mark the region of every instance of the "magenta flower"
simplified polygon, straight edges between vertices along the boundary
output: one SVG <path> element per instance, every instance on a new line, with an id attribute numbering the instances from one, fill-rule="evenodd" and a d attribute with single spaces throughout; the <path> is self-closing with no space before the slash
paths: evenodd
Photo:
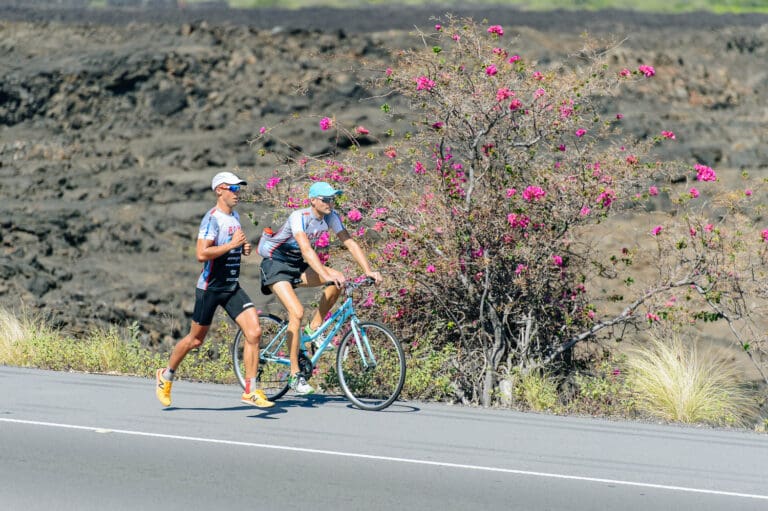
<path id="1" fill-rule="evenodd" d="M 435 273 L 436 271 L 436 269 L 434 265 L 431 264 L 426 267 L 427 274 L 428 273 Z"/>
<path id="2" fill-rule="evenodd" d="M 575 135 L 580 138 L 581 137 L 583 137 L 587 132 L 587 130 L 582 128 L 576 130 Z"/>
<path id="3" fill-rule="evenodd" d="M 460 36 L 458 34 L 454 34 L 450 37 L 455 41 L 458 42 L 460 40 Z"/>
<path id="4" fill-rule="evenodd" d="M 507 214 L 508 221 L 513 228 L 519 228 L 524 229 L 528 226 L 530 222 L 530 218 L 524 215 L 518 215 L 514 213 Z"/>
<path id="5" fill-rule="evenodd" d="M 580 211 L 580 216 L 588 216 L 591 211 L 591 209 L 587 206 L 583 206 Z"/>
<path id="6" fill-rule="evenodd" d="M 265 186 L 269 190 L 273 189 L 281 182 L 281 178 L 276 176 L 274 176 L 268 180 Z"/>
<path id="7" fill-rule="evenodd" d="M 768 242 L 768 229 L 766 229 L 761 232 L 762 241 L 763 240 L 764 242 Z"/>
<path id="8" fill-rule="evenodd" d="M 330 118 L 326 117 L 324 117 L 320 120 L 319 125 L 321 130 L 325 131 L 331 128 L 333 124 L 333 122 Z"/>
<path id="9" fill-rule="evenodd" d="M 651 77 L 655 75 L 656 73 L 654 67 L 646 65 L 641 65 L 638 67 L 638 71 L 642 73 L 643 75 L 647 77 Z"/>
<path id="10" fill-rule="evenodd" d="M 397 155 L 396 149 L 394 147 L 390 146 L 384 152 L 384 154 L 388 157 L 392 159 L 394 159 Z"/>
<path id="11" fill-rule="evenodd" d="M 654 227 L 652 231 L 651 232 L 653 236 L 658 236 L 661 232 L 663 229 L 663 227 L 659 225 L 659 226 Z"/>
<path id="12" fill-rule="evenodd" d="M 259 131 L 260 134 L 264 134 L 266 131 L 266 127 L 262 126 Z"/>
<path id="13" fill-rule="evenodd" d="M 691 227 L 689 230 L 689 233 L 692 238 L 697 236 L 697 231 L 695 228 Z"/>
<path id="14" fill-rule="evenodd" d="M 529 202 L 537 201 L 545 197 L 546 193 L 543 189 L 537 186 L 528 186 L 524 191 L 522 195 L 525 200 Z"/>
<path id="15" fill-rule="evenodd" d="M 492 76 L 496 75 L 498 71 L 497 67 L 493 64 L 487 66 L 485 70 L 486 75 L 491 76 Z"/>
<path id="16" fill-rule="evenodd" d="M 657 187 L 655 186 L 650 186 L 649 189 L 649 195 L 653 196 L 657 196 L 659 193 L 659 191 Z"/>
<path id="17" fill-rule="evenodd" d="M 517 110 L 522 107 L 522 102 L 518 99 L 513 99 L 509 106 L 509 109 L 514 111 Z"/>
<path id="18" fill-rule="evenodd" d="M 595 202 L 601 204 L 603 208 L 609 208 L 615 199 L 615 192 L 611 189 L 607 189 L 601 193 Z"/>
<path id="19" fill-rule="evenodd" d="M 413 169 L 415 174 L 421 175 L 425 174 L 426 170 L 424 166 L 420 161 L 416 161 Z"/>
<path id="20" fill-rule="evenodd" d="M 376 208 L 371 216 L 373 217 L 371 218 L 377 218 L 381 216 L 386 216 L 388 212 L 388 208 Z M 378 223 L 375 227 L 379 227 Z M 383 224 L 380 226 L 383 227 Z"/>
<path id="21" fill-rule="evenodd" d="M 619 76 L 623 77 L 627 77 L 631 75 L 631 71 L 629 69 L 625 68 L 619 72 Z"/>
<path id="22" fill-rule="evenodd" d="M 514 96 L 515 93 L 513 91 L 506 87 L 501 87 L 503 88 L 498 89 L 496 95 L 497 102 L 498 101 L 502 101 L 510 97 Z"/>
<path id="23" fill-rule="evenodd" d="M 503 36 L 504 32 L 502 26 L 498 25 L 493 25 L 489 27 L 488 26 L 487 32 L 491 34 L 495 34 L 500 37 L 501 36 Z"/>
<path id="24" fill-rule="evenodd" d="M 518 275 L 519 275 L 524 271 L 527 269 L 527 265 L 522 264 L 518 264 L 515 270 L 515 274 Z"/>
<path id="25" fill-rule="evenodd" d="M 699 164 L 695 164 L 694 168 L 697 172 L 697 181 L 716 181 L 717 177 L 716 173 L 709 167 Z"/>
<path id="26" fill-rule="evenodd" d="M 563 260 L 561 256 L 557 255 L 552 255 L 552 260 L 555 265 L 559 267 L 562 267 L 563 265 Z"/>
<path id="27" fill-rule="evenodd" d="M 562 152 L 565 152 L 566 150 L 566 146 L 565 144 L 561 144 L 558 146 L 558 150 Z"/>
<path id="28" fill-rule="evenodd" d="M 534 93 L 534 97 L 537 98 L 538 98 L 542 97 L 546 95 L 546 91 L 542 88 L 538 88 Z"/>
<path id="29" fill-rule="evenodd" d="M 675 140 L 676 138 L 675 134 L 671 131 L 667 131 L 665 130 L 661 132 L 661 136 L 664 138 L 668 139 Z"/>
<path id="30" fill-rule="evenodd" d="M 362 126 L 358 126 L 355 131 L 356 131 L 357 134 L 362 135 L 366 135 L 370 133 L 369 130 Z"/>
<path id="31" fill-rule="evenodd" d="M 689 191 L 691 198 L 695 198 L 699 197 L 700 193 L 695 187 L 692 187 Z"/>
<path id="32" fill-rule="evenodd" d="M 712 232 L 714 228 L 714 225 L 710 223 L 705 225 L 704 230 L 707 232 Z"/>
<path id="33" fill-rule="evenodd" d="M 388 77 L 392 75 L 393 71 L 392 69 L 388 67 L 385 71 L 385 75 Z"/>
<path id="34" fill-rule="evenodd" d="M 532 75 L 532 77 L 536 80 L 543 80 L 544 76 L 543 75 L 540 71 L 535 71 Z"/>
<path id="35" fill-rule="evenodd" d="M 517 193 L 517 190 L 515 188 L 511 188 L 506 190 L 506 196 L 507 198 L 511 198 L 513 196 Z"/>
<path id="36" fill-rule="evenodd" d="M 512 64 L 520 60 L 522 58 L 518 55 L 513 55 L 513 56 L 509 58 L 508 63 Z"/>
<path id="37" fill-rule="evenodd" d="M 442 26 L 440 24 L 436 24 L 435 26 L 435 30 L 437 31 L 441 31 L 442 30 Z"/>
<path id="38" fill-rule="evenodd" d="M 745 195 L 746 196 L 750 197 L 753 193 L 754 192 L 750 189 L 747 189 L 744 191 Z"/>
<path id="39" fill-rule="evenodd" d="M 426 76 L 420 76 L 415 79 L 417 84 L 416 91 L 422 90 L 431 91 L 435 86 L 435 82 Z"/>
<path id="40" fill-rule="evenodd" d="M 328 233 L 328 231 L 323 231 L 320 236 L 319 236 L 315 242 L 315 247 L 322 248 L 327 247 L 329 244 L 330 237 Z"/>
<path id="41" fill-rule="evenodd" d="M 647 318 L 649 322 L 653 322 L 656 321 L 656 322 L 660 321 L 660 317 L 656 314 L 650 312 L 646 314 L 646 318 Z"/>
<path id="42" fill-rule="evenodd" d="M 617 113 L 616 115 L 616 119 L 619 120 L 623 119 L 624 115 L 621 113 Z"/>
<path id="43" fill-rule="evenodd" d="M 363 219 L 362 218 L 362 214 L 359 210 L 355 209 L 353 209 L 349 211 L 347 216 L 350 221 L 354 222 L 358 222 Z"/>

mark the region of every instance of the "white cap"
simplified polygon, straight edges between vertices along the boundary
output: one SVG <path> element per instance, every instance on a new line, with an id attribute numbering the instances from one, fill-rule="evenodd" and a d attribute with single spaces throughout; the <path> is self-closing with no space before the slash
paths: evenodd
<path id="1" fill-rule="evenodd" d="M 223 184 L 233 185 L 238 184 L 242 184 L 244 185 L 248 183 L 231 172 L 220 172 L 213 177 L 212 182 L 212 190 L 214 190 L 219 186 Z"/>

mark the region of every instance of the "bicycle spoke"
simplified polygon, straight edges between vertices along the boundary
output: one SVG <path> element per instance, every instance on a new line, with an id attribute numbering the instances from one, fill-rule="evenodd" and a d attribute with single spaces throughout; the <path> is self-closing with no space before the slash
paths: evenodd
<path id="1" fill-rule="evenodd" d="M 358 407 L 367 410 L 380 410 L 387 407 L 398 397 L 404 383 L 405 375 L 405 361 L 403 351 L 397 338 L 383 325 L 373 322 L 359 323 L 360 337 L 356 336 L 354 331 L 350 331 L 341 342 L 337 356 L 337 368 L 340 384 L 346 396 Z"/>
<path id="2" fill-rule="evenodd" d="M 264 359 L 265 355 L 281 356 L 288 357 L 288 352 L 284 336 L 278 339 L 274 339 L 282 327 L 282 320 L 276 316 L 265 314 L 259 314 L 259 320 L 262 331 L 261 348 L 261 358 L 258 377 L 262 389 L 270 400 L 277 399 L 287 392 L 289 372 L 289 366 Z M 243 360 L 243 345 L 246 341 L 239 330 L 233 345 L 233 360 L 235 372 L 241 385 L 245 387 L 245 366 Z"/>

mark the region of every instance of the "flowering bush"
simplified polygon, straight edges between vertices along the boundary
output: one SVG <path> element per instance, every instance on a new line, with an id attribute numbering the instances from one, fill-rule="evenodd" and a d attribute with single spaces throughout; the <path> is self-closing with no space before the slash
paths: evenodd
<path id="1" fill-rule="evenodd" d="M 382 106 L 384 113 L 412 118 L 412 131 L 396 134 L 392 129 L 386 142 L 365 150 L 356 142 L 361 130 L 330 122 L 320 125 L 353 142 L 330 159 L 302 157 L 280 171 L 284 177 L 331 181 L 348 191 L 339 206 L 373 253 L 374 265 L 388 276 L 388 283 L 364 302 L 405 339 L 434 338 L 434 350 L 455 347 L 455 397 L 488 405 L 505 374 L 526 374 L 534 370 L 556 371 L 568 365 L 571 349 L 582 340 L 640 330 L 664 321 L 685 326 L 703 320 L 725 319 L 732 327 L 738 342 L 750 355 L 762 353 L 762 337 L 748 331 L 749 321 L 767 290 L 763 264 L 768 253 L 767 234 L 749 221 L 750 198 L 755 191 L 718 195 L 716 171 L 701 164 L 661 163 L 652 158 L 654 145 L 676 140 L 671 130 L 655 138 L 637 141 L 621 139 L 622 114 L 600 115 L 609 98 L 636 80 L 652 80 L 658 71 L 649 65 L 615 71 L 587 45 L 580 53 L 583 60 L 540 68 L 504 46 L 503 27 L 447 17 L 438 30 L 420 36 L 428 43 L 423 50 L 399 51 L 396 62 L 377 77 L 375 86 L 407 99 L 407 111 L 396 113 L 388 103 Z M 672 178 L 682 175 L 698 184 L 673 200 L 674 214 L 657 216 L 639 241 L 628 236 L 618 250 L 604 242 L 615 215 L 646 214 L 647 202 L 662 191 L 673 194 Z M 645 282 L 631 272 L 639 262 L 658 268 L 653 281 Z M 271 187 L 276 203 L 286 203 L 284 195 L 298 196 L 296 188 Z M 704 205 L 698 194 L 717 198 L 718 209 Z"/>

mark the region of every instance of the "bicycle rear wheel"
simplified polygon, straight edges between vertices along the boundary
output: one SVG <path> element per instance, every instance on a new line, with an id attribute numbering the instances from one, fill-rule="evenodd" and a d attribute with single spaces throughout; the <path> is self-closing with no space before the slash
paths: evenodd
<path id="1" fill-rule="evenodd" d="M 350 329 L 342 340 L 338 348 L 336 361 L 339 383 L 346 397 L 356 406 L 364 410 L 376 411 L 384 409 L 397 399 L 404 385 L 406 370 L 405 357 L 400 342 L 390 330 L 376 322 L 362 322 L 357 324 L 360 334 L 359 339 L 355 334 L 355 329 Z"/>
<path id="2" fill-rule="evenodd" d="M 260 382 L 261 387 L 269 400 L 279 399 L 288 391 L 289 366 L 264 359 L 265 355 L 280 356 L 288 357 L 288 349 L 284 335 L 272 344 L 273 340 L 283 326 L 283 320 L 271 314 L 259 314 L 259 321 L 262 333 L 259 368 L 257 378 Z M 241 330 L 238 330 L 232 345 L 232 358 L 234 370 L 241 387 L 245 388 L 245 366 L 243 360 L 243 346 L 246 342 Z M 267 347 L 269 347 L 269 353 L 265 353 Z"/>

